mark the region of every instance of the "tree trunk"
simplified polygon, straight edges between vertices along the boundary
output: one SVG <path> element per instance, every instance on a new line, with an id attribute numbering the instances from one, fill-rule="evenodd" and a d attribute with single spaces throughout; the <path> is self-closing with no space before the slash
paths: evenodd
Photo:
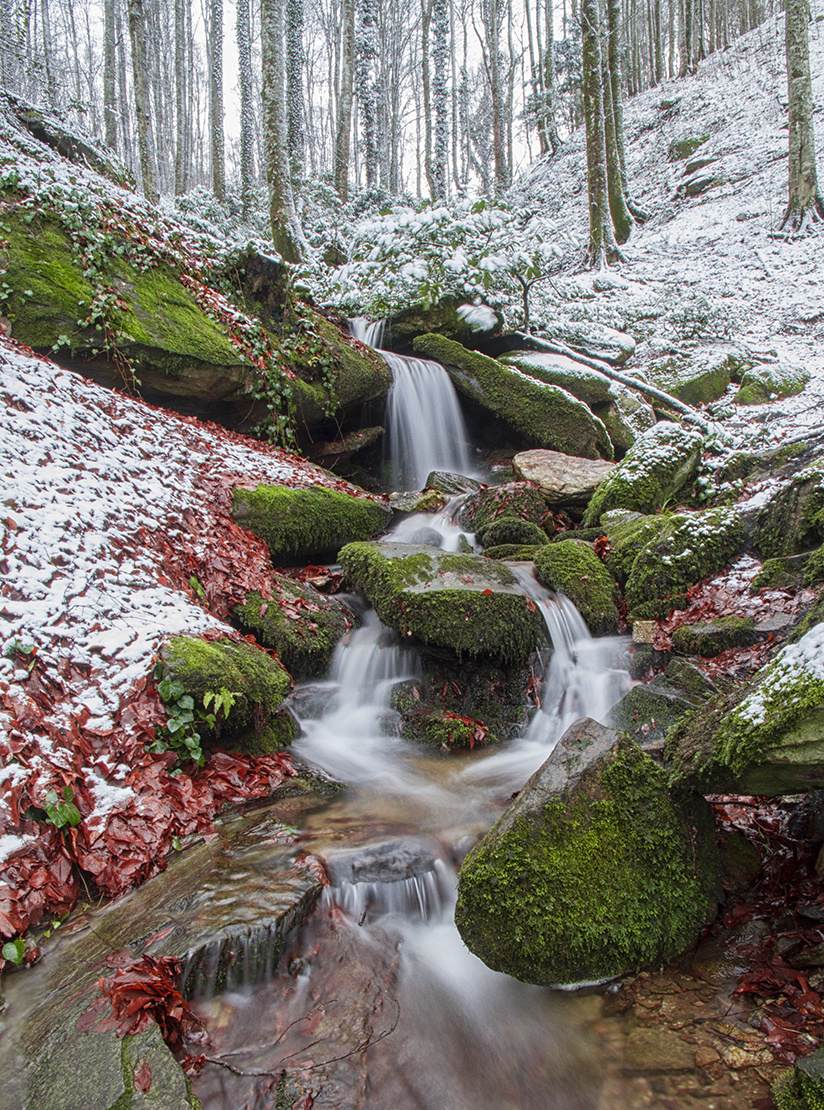
<path id="1" fill-rule="evenodd" d="M 356 86 L 363 133 L 363 157 L 367 186 L 374 186 L 378 181 L 377 118 L 377 93 L 375 81 L 377 0 L 360 0 L 360 16 L 356 54 Z"/>
<path id="2" fill-rule="evenodd" d="M 210 143 L 213 193 L 220 199 L 225 197 L 223 79 L 223 0 L 210 0 L 210 17 L 209 21 L 210 39 L 209 78 L 210 104 Z"/>
<path id="3" fill-rule="evenodd" d="M 613 259 L 619 256 L 616 245 L 609 211 L 601 60 L 600 55 L 598 0 L 581 0 L 580 13 L 582 37 L 583 87 L 586 140 L 589 211 L 589 239 L 586 254 L 587 266 L 603 268 Z"/>
<path id="4" fill-rule="evenodd" d="M 270 216 L 273 241 L 276 249 L 287 262 L 302 262 L 306 248 L 294 201 L 287 148 L 287 131 L 285 97 L 285 47 L 284 0 L 261 0 L 262 93 L 265 154 L 270 203 Z"/>
<path id="5" fill-rule="evenodd" d="M 293 180 L 298 179 L 302 173 L 304 144 L 303 95 L 302 71 L 303 67 L 303 29 L 304 23 L 303 0 L 286 0 L 286 39 L 287 47 L 286 70 L 287 124 L 288 149 Z"/>
<path id="6" fill-rule="evenodd" d="M 341 32 L 342 36 L 341 53 L 340 87 L 335 139 L 334 173 L 335 189 L 341 200 L 346 201 L 348 197 L 348 181 L 349 155 L 352 118 L 355 41 L 355 0 L 343 0 L 341 12 Z"/>
<path id="7" fill-rule="evenodd" d="M 449 131 L 448 122 L 448 100 L 447 73 L 449 46 L 449 29 L 447 0 L 434 0 L 433 7 L 434 36 L 433 45 L 434 78 L 433 83 L 435 132 L 434 139 L 434 162 L 432 169 L 433 200 L 445 200 L 447 189 L 448 148 Z"/>
<path id="8" fill-rule="evenodd" d="M 236 25 L 238 60 L 238 76 L 240 96 L 240 178 L 242 211 L 244 219 L 248 220 L 251 214 L 254 177 L 254 160 L 253 156 L 254 142 L 253 85 L 251 51 L 251 36 L 249 0 L 237 0 L 236 13 Z"/>
<path id="9" fill-rule="evenodd" d="M 785 43 L 788 81 L 789 157 L 788 203 L 780 227 L 795 235 L 805 233 L 812 223 L 824 218 L 824 202 L 818 188 L 815 152 L 808 28 L 810 15 L 809 0 L 787 0 L 786 9 Z"/>
<path id="10" fill-rule="evenodd" d="M 116 150 L 117 146 L 116 83 L 116 41 L 115 0 L 104 0 L 103 83 L 104 118 L 104 140 L 109 149 Z"/>
<path id="11" fill-rule="evenodd" d="M 142 0 L 128 0 L 128 17 L 132 57 L 133 84 L 139 160 L 144 196 L 152 203 L 156 203 L 158 199 L 154 161 L 154 145 L 149 94 L 147 82 L 147 62 L 145 44 L 145 30 L 143 4 Z"/>
<path id="12" fill-rule="evenodd" d="M 609 63 L 609 50 L 603 50 L 602 81 L 605 147 L 609 210 L 617 244 L 623 244 L 629 239 L 633 225 L 633 219 L 627 206 L 622 179 L 618 143 L 616 132 L 616 119 L 612 91 L 613 87 Z"/>
<path id="13" fill-rule="evenodd" d="M 430 194 L 434 199 L 436 195 L 436 186 L 433 173 L 432 108 L 431 83 L 429 52 L 429 35 L 431 24 L 434 0 L 421 0 L 421 83 L 423 107 L 424 170 Z"/>

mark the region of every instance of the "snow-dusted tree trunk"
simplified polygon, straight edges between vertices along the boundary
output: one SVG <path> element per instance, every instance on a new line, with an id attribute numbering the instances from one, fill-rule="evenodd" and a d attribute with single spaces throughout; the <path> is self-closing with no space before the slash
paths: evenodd
<path id="1" fill-rule="evenodd" d="M 510 172 L 506 154 L 506 121 L 504 115 L 505 100 L 504 83 L 504 70 L 500 39 L 503 14 L 502 0 L 483 0 L 482 11 L 486 41 L 485 59 L 490 92 L 492 112 L 492 146 L 496 192 L 505 188 L 510 184 Z"/>
<path id="2" fill-rule="evenodd" d="M 352 123 L 353 90 L 355 55 L 355 0 L 342 0 L 341 15 L 341 40 L 340 81 L 335 138 L 334 169 L 335 190 L 342 201 L 346 201 L 348 197 L 349 154 Z"/>
<path id="3" fill-rule="evenodd" d="M 303 86 L 303 0 L 286 0 L 286 75 L 287 139 L 291 170 L 293 179 L 299 178 L 303 167 L 304 141 Z"/>
<path id="4" fill-rule="evenodd" d="M 421 0 L 421 40 L 420 51 L 421 73 L 421 87 L 423 107 L 424 170 L 431 197 L 436 196 L 436 187 L 433 175 L 432 111 L 432 100 L 429 43 L 434 0 Z"/>
<path id="5" fill-rule="evenodd" d="M 613 88 L 609 62 L 608 43 L 602 47 L 602 83 L 605 150 L 607 174 L 608 196 L 610 215 L 617 243 L 624 243 L 629 239 L 633 225 L 633 219 L 627 205 L 621 171 L 615 109 L 613 102 Z"/>
<path id="6" fill-rule="evenodd" d="M 599 33 L 598 0 L 580 0 L 580 13 L 582 37 L 583 87 L 586 140 L 589 213 L 589 237 L 586 258 L 588 266 L 602 268 L 618 254 L 609 211 L 601 60 Z"/>
<path id="7" fill-rule="evenodd" d="M 209 70 L 209 98 L 210 144 L 212 187 L 216 197 L 222 199 L 225 194 L 225 153 L 224 130 L 223 77 L 223 0 L 209 0 L 209 43 L 210 47 Z"/>
<path id="8" fill-rule="evenodd" d="M 57 92 L 54 71 L 54 64 L 52 38 L 51 16 L 49 0 L 40 0 L 43 47 L 43 54 L 46 88 L 46 100 L 50 108 L 56 108 Z"/>
<path id="9" fill-rule="evenodd" d="M 249 0 L 236 0 L 236 29 L 238 60 L 238 80 L 240 96 L 240 177 L 242 210 L 244 218 L 248 219 L 251 213 L 254 176 L 254 157 L 253 78 L 252 69 L 250 15 Z"/>
<path id="10" fill-rule="evenodd" d="M 103 76 L 104 130 L 104 141 L 112 150 L 116 149 L 117 139 L 116 90 L 116 27 L 115 0 L 104 0 Z"/>
<path id="11" fill-rule="evenodd" d="M 433 88 L 434 112 L 434 144 L 432 172 L 433 199 L 440 200 L 445 198 L 447 190 L 448 146 L 449 141 L 447 72 L 449 48 L 449 22 L 447 0 L 433 0 L 433 59 L 434 65 Z"/>
<path id="12" fill-rule="evenodd" d="M 132 58 L 132 69 L 139 161 L 144 195 L 151 202 L 155 204 L 158 198 L 154 160 L 154 145 L 147 73 L 147 65 L 143 0 L 128 0 L 128 19 Z"/>
<path id="13" fill-rule="evenodd" d="M 285 35 L 284 0 L 261 0 L 262 91 L 267 179 L 269 184 L 270 216 L 274 246 L 287 262 L 300 262 L 306 254 L 306 244 L 295 207 L 287 147 L 287 128 L 285 98 Z"/>
<path id="14" fill-rule="evenodd" d="M 788 203 L 780 227 L 794 234 L 804 233 L 814 221 L 824 219 L 824 202 L 818 188 L 815 150 L 808 28 L 810 13 L 809 0 L 786 0 L 785 41 L 788 83 L 789 157 Z"/>
<path id="15" fill-rule="evenodd" d="M 174 24 L 175 42 L 174 51 L 175 73 L 175 146 L 174 191 L 176 196 L 184 194 L 187 188 L 187 131 L 186 108 L 187 101 L 186 78 L 186 36 L 187 30 L 185 6 L 187 0 L 174 0 Z"/>
<path id="16" fill-rule="evenodd" d="M 356 88 L 362 128 L 363 159 L 367 186 L 374 186 L 378 180 L 378 101 L 375 77 L 376 54 L 377 0 L 360 0 L 356 48 Z"/>

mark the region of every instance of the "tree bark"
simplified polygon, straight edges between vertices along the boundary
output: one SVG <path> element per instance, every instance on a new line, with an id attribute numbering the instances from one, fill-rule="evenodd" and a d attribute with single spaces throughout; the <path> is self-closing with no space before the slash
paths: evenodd
<path id="1" fill-rule="evenodd" d="M 210 144 L 213 193 L 220 199 L 224 199 L 225 193 L 224 109 L 223 103 L 223 0 L 210 0 L 210 47 L 209 72 L 210 106 Z"/>
<path id="2" fill-rule="evenodd" d="M 791 235 L 803 234 L 813 222 L 824 219 L 824 202 L 818 188 L 814 135 L 808 28 L 810 14 L 809 0 L 787 0 L 786 9 L 785 41 L 788 83 L 789 151 L 788 186 L 788 203 L 779 230 L 787 229 Z"/>
<path id="3" fill-rule="evenodd" d="M 601 59 L 597 0 L 581 0 L 580 13 L 582 36 L 583 88 L 586 140 L 589 211 L 589 237 L 585 261 L 589 267 L 603 268 L 612 260 L 619 257 L 609 210 Z"/>
<path id="4" fill-rule="evenodd" d="M 285 36 L 283 0 L 261 0 L 262 91 L 265 153 L 270 205 L 270 217 L 273 241 L 276 249 L 287 262 L 300 262 L 305 257 L 306 245 L 294 202 L 287 147 L 287 131 L 285 97 Z"/>
<path id="5" fill-rule="evenodd" d="M 156 203 L 158 199 L 154 161 L 154 145 L 149 94 L 147 82 L 147 62 L 145 44 L 145 30 L 143 4 L 142 0 L 128 0 L 128 18 L 132 57 L 133 84 L 139 160 L 144 196 L 152 203 Z"/>
<path id="6" fill-rule="evenodd" d="M 236 0 L 236 27 L 238 58 L 238 74 L 240 97 L 240 179 L 242 212 L 245 219 L 251 216 L 254 175 L 254 134 L 253 85 L 251 51 L 251 36 L 249 0 Z"/>
<path id="7" fill-rule="evenodd" d="M 304 134 L 302 68 L 303 70 L 303 29 L 304 23 L 303 0 L 286 0 L 286 37 L 287 47 L 286 70 L 287 122 L 288 149 L 293 180 L 299 178 L 303 168 Z"/>
<path id="8" fill-rule="evenodd" d="M 341 31 L 342 35 L 341 54 L 340 85 L 335 140 L 334 171 L 335 190 L 344 203 L 348 197 L 348 177 L 350 141 L 352 121 L 353 87 L 355 44 L 355 0 L 343 0 L 341 12 Z"/>
<path id="9" fill-rule="evenodd" d="M 432 169 L 433 199 L 445 200 L 447 189 L 448 150 L 449 137 L 447 71 L 449 47 L 449 28 L 447 0 L 433 0 L 433 19 L 434 25 L 433 48 L 434 76 L 433 85 L 434 107 L 434 162 Z"/>
<path id="10" fill-rule="evenodd" d="M 115 150 L 117 146 L 116 83 L 116 45 L 115 0 L 104 0 L 103 83 L 104 118 L 104 141 L 109 148 Z"/>

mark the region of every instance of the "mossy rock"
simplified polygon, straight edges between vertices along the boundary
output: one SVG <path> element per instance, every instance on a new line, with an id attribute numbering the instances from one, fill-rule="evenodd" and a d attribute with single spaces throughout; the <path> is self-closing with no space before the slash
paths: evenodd
<path id="1" fill-rule="evenodd" d="M 549 544 L 549 538 L 543 530 L 538 525 L 514 516 L 504 515 L 497 518 L 476 534 L 477 541 L 485 547 L 492 547 L 502 545 L 532 545 Z"/>
<path id="2" fill-rule="evenodd" d="M 438 361 L 445 367 L 457 389 L 476 403 L 495 414 L 520 435 L 528 446 L 544 447 L 587 458 L 612 458 L 612 448 L 605 428 L 583 403 L 562 389 L 542 382 L 502 363 L 437 335 L 423 335 L 413 342 L 417 355 Z"/>
<path id="3" fill-rule="evenodd" d="M 302 313 L 318 336 L 333 360 L 332 403 L 336 410 L 347 410 L 384 395 L 392 385 L 392 373 L 386 361 L 375 351 L 349 336 L 336 324 L 311 307 L 302 305 Z M 297 360 L 293 368 L 303 380 L 310 380 L 313 372 L 312 367 Z"/>
<path id="4" fill-rule="evenodd" d="M 590 407 L 609 400 L 612 381 L 605 375 L 585 365 L 565 356 L 552 353 L 523 351 L 509 353 L 500 360 L 513 366 L 534 378 L 546 383 L 560 387 Z"/>
<path id="5" fill-rule="evenodd" d="M 824 540 L 824 460 L 819 460 L 801 471 L 788 483 L 778 489 L 767 504 L 758 510 L 751 531 L 753 544 L 762 557 L 769 558 L 801 554 L 819 546 Z"/>
<path id="6" fill-rule="evenodd" d="M 248 642 L 223 639 L 208 641 L 195 637 L 175 636 L 164 645 L 161 652 L 166 677 L 180 682 L 199 707 L 204 709 L 204 694 L 225 690 L 234 695 L 234 703 L 215 737 L 221 743 L 234 747 L 239 739 L 241 749 L 252 754 L 262 754 L 283 749 L 297 736 L 297 724 L 282 705 L 292 686 L 291 677 L 278 660 L 261 648 Z"/>
<path id="7" fill-rule="evenodd" d="M 739 515 L 734 510 L 713 509 L 699 513 L 674 515 L 666 519 L 664 526 L 656 538 L 651 538 L 637 554 L 626 580 L 624 591 L 629 615 L 632 620 L 667 617 L 672 609 L 684 609 L 688 601 L 687 590 L 703 578 L 720 570 L 743 548 L 744 528 Z"/>
<path id="8" fill-rule="evenodd" d="M 624 458 L 605 478 L 597 489 L 584 514 L 583 523 L 588 527 L 598 524 L 603 513 L 615 508 L 631 509 L 644 513 L 656 512 L 683 490 L 696 476 L 704 439 L 697 430 L 662 421 L 637 439 Z"/>
<path id="9" fill-rule="evenodd" d="M 562 592 L 574 603 L 593 635 L 598 635 L 616 631 L 619 620 L 619 613 L 616 601 L 616 587 L 615 580 L 601 560 L 587 544 L 573 539 L 553 543 L 535 551 L 534 559 L 535 566 L 544 582 L 551 589 Z"/>
<path id="10" fill-rule="evenodd" d="M 672 162 L 688 158 L 702 145 L 707 141 L 709 136 L 700 134 L 698 135 L 686 136 L 680 139 L 672 141 L 668 148 L 668 160 Z"/>
<path id="11" fill-rule="evenodd" d="M 258 590 L 248 594 L 244 603 L 235 608 L 234 615 L 243 630 L 253 634 L 258 641 L 274 649 L 295 680 L 324 675 L 328 670 L 335 648 L 351 623 L 351 613 L 337 600 L 321 594 L 310 585 L 299 583 L 285 576 L 273 576 L 271 597 L 264 599 Z"/>
<path id="12" fill-rule="evenodd" d="M 433 471 L 427 476 L 425 487 L 439 492 L 449 497 L 477 492 L 483 484 L 472 478 L 452 472 L 442 471 Z"/>
<path id="13" fill-rule="evenodd" d="M 411 351 L 415 337 L 430 334 L 437 334 L 459 343 L 474 346 L 478 332 L 457 310 L 466 302 L 454 297 L 444 297 L 437 304 L 428 307 L 418 304 L 412 305 L 396 313 L 385 322 L 384 343 L 389 349 L 399 351 Z M 502 317 L 497 313 L 498 327 L 502 322 Z"/>
<path id="14" fill-rule="evenodd" d="M 609 519 L 605 519 L 604 529 L 610 545 L 605 554 L 605 562 L 611 573 L 621 584 L 625 584 L 641 551 L 658 540 L 670 524 L 671 518 L 663 514 L 646 516 L 640 514 L 628 513 L 621 516 L 609 514 Z"/>
<path id="15" fill-rule="evenodd" d="M 394 512 L 413 513 L 427 512 L 434 513 L 443 508 L 446 502 L 443 494 L 436 489 L 425 489 L 418 491 L 401 491 L 391 493 L 389 497 L 389 506 Z"/>
<path id="16" fill-rule="evenodd" d="M 657 419 L 652 406 L 631 389 L 613 384 L 610 399 L 604 403 L 593 406 L 593 412 L 605 425 L 617 457 L 626 453 L 640 436 L 656 424 Z"/>
<path id="17" fill-rule="evenodd" d="M 732 381 L 748 371 L 752 362 L 728 348 L 698 348 L 688 356 L 677 355 L 649 364 L 645 367 L 652 382 L 685 403 L 695 405 L 706 405 L 721 398 Z"/>
<path id="18" fill-rule="evenodd" d="M 772 1090 L 777 1110 L 824 1110 L 824 1049 L 820 1048 L 806 1056 L 797 1060 L 793 1069 L 787 1071 L 773 1084 Z"/>
<path id="19" fill-rule="evenodd" d="M 501 517 L 517 518 L 531 523 L 543 530 L 544 524 L 552 521 L 545 499 L 536 485 L 531 482 L 511 482 L 506 484 L 481 489 L 464 501 L 459 518 L 461 526 L 478 534 Z"/>
<path id="20" fill-rule="evenodd" d="M 715 909 L 720 880 L 711 811 L 702 798 L 670 794 L 663 771 L 629 738 L 586 719 L 573 725 L 494 827 L 468 855 L 460 871 L 455 921 L 466 945 L 489 966 L 527 982 L 551 985 L 601 980 L 669 960 L 694 943 Z"/>
<path id="21" fill-rule="evenodd" d="M 811 375 L 805 368 L 798 366 L 789 366 L 780 364 L 760 364 L 752 367 L 741 378 L 741 385 L 734 398 L 735 403 L 742 405 L 753 405 L 764 404 L 777 399 L 796 395 L 802 392 L 810 380 Z"/>
<path id="22" fill-rule="evenodd" d="M 559 340 L 580 354 L 617 366 L 622 366 L 634 356 L 636 351 L 636 342 L 632 336 L 591 319 L 583 320 L 562 319 L 556 316 L 548 329 L 548 337 L 552 340 Z"/>
<path id="23" fill-rule="evenodd" d="M 508 567 L 481 556 L 454 554 L 423 546 L 392 543 L 352 543 L 340 550 L 339 560 L 349 581 L 363 590 L 381 620 L 405 637 L 452 649 L 460 656 L 496 656 L 506 662 L 521 663 L 534 651 L 544 626 L 533 604 L 519 589 L 514 575 Z"/>
<path id="24" fill-rule="evenodd" d="M 811 556 L 805 553 L 800 555 L 769 559 L 765 560 L 761 568 L 750 583 L 750 593 L 757 593 L 762 589 L 768 588 L 775 589 L 796 589 L 805 584 L 805 567 Z M 811 574 L 818 573 L 812 569 Z"/>
<path id="25" fill-rule="evenodd" d="M 755 629 L 756 623 L 753 617 L 742 617 L 729 616 L 682 626 L 673 631 L 672 639 L 674 648 L 684 654 L 711 658 L 730 648 L 750 646 L 760 638 Z"/>
<path id="26" fill-rule="evenodd" d="M 787 646 L 746 685 L 716 698 L 699 713 L 682 721 L 667 738 L 667 756 L 672 765 L 674 780 L 709 793 L 729 791 L 739 793 L 773 795 L 800 793 L 824 786 L 824 668 L 820 662 L 824 653 L 824 624 L 818 623 L 794 643 Z"/>
<path id="27" fill-rule="evenodd" d="M 714 685 L 696 668 L 683 663 L 680 668 L 673 659 L 664 675 L 657 675 L 649 682 L 634 686 L 609 712 L 605 720 L 607 726 L 628 734 L 643 747 L 661 745 L 669 731 L 688 713 L 705 702 L 716 691 Z"/>
<path id="28" fill-rule="evenodd" d="M 350 542 L 371 537 L 385 529 L 391 519 L 391 510 L 364 494 L 360 496 L 318 486 L 302 489 L 294 489 L 284 486 L 258 486 L 254 490 L 236 488 L 233 492 L 233 518 L 266 542 L 274 564 L 294 562 L 318 557 Z"/>
<path id="29" fill-rule="evenodd" d="M 483 553 L 485 557 L 500 561 L 532 561 L 536 552 L 545 546 L 545 541 L 540 544 L 503 544 L 486 548 Z"/>

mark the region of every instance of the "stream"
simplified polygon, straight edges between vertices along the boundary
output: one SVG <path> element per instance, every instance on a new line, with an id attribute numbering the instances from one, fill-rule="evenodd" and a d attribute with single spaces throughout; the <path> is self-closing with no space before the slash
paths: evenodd
<path id="1" fill-rule="evenodd" d="M 331 880 L 318 906 L 281 962 L 281 973 L 269 981 L 198 1002 L 209 1033 L 208 1063 L 194 1085 L 205 1110 L 259 1110 L 272 1106 L 453 1110 L 577 1110 L 597 1105 L 598 1047 L 581 1033 L 580 996 L 526 985 L 487 968 L 464 947 L 452 920 L 459 862 L 543 761 L 570 723 L 582 716 L 601 718 L 630 685 L 621 663 L 627 640 L 617 637 L 593 640 L 572 603 L 545 590 L 531 574 L 520 570 L 521 587 L 539 607 L 547 626 L 541 705 L 520 737 L 490 749 L 448 754 L 401 740 L 391 702 L 392 689 L 421 673 L 422 659 L 359 600 L 362 623 L 337 649 L 328 679 L 302 684 L 291 700 L 302 729 L 293 751 L 349 786 L 343 793 L 301 815 L 300 846 L 324 859 Z M 388 427 L 394 473 L 420 485 L 433 468 L 469 469 L 460 425 L 452 424 L 447 444 L 408 453 L 410 426 L 391 412 Z M 437 364 L 391 356 L 398 401 L 414 397 L 414 437 L 442 426 L 419 407 L 428 402 L 452 420 L 443 393 L 453 393 L 447 374 Z M 460 534 L 454 500 L 439 514 L 411 514 L 385 539 L 413 543 L 423 527 L 438 534 L 441 547 L 455 551 Z"/>

